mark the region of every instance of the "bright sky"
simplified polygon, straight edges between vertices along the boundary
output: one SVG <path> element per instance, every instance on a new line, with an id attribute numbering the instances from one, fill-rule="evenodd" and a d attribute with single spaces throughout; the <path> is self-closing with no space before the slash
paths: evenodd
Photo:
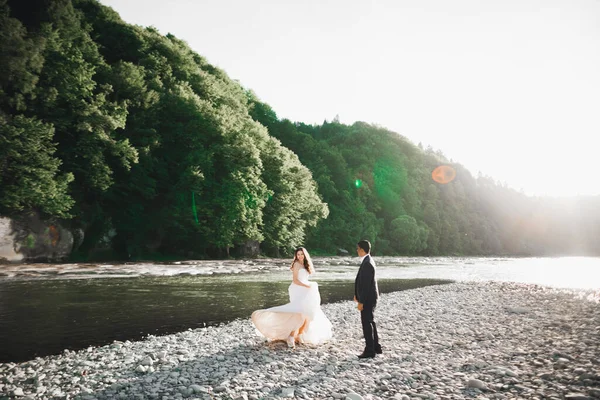
<path id="1" fill-rule="evenodd" d="M 600 180 L 596 174 L 600 131 L 600 0 L 355 0 L 100 0 L 104 4 L 113 7 L 126 22 L 155 28 L 184 40 L 196 51 L 273 107 L 280 118 L 319 124 L 338 115 L 342 123 L 350 124 L 361 121 L 377 124 L 399 133 L 417 144 L 430 145 L 466 167 L 475 175 L 479 171 L 528 194 L 560 196 L 582 194 L 600 195 Z"/>

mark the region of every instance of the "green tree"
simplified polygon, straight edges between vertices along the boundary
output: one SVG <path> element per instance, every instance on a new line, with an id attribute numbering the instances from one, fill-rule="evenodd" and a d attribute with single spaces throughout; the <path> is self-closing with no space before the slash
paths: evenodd
<path id="1" fill-rule="evenodd" d="M 402 254 L 412 254 L 419 250 L 421 246 L 420 228 L 416 220 L 412 217 L 408 215 L 403 215 L 391 221 L 391 228 L 390 235 L 391 247 Z"/>
<path id="2" fill-rule="evenodd" d="M 69 217 L 69 211 L 74 202 L 67 193 L 69 184 L 73 179 L 72 174 L 59 174 L 60 159 L 53 157 L 55 146 L 52 141 L 53 133 L 52 127 L 39 121 L 21 116 L 10 119 L 0 115 L 0 215 L 10 215 L 21 211 L 35 209 L 39 210 L 50 216 Z"/>

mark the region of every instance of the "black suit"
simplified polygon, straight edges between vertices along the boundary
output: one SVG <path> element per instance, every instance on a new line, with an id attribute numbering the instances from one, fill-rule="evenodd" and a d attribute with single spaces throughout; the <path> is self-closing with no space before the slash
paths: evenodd
<path id="1" fill-rule="evenodd" d="M 362 262 L 355 280 L 355 296 L 358 302 L 363 304 L 363 309 L 361 312 L 361 321 L 366 344 L 365 353 L 374 354 L 377 350 L 381 352 L 381 347 L 379 343 L 377 330 L 374 318 L 374 312 L 379 296 L 378 286 L 375 274 L 376 269 L 375 264 L 370 254 L 365 256 Z"/>

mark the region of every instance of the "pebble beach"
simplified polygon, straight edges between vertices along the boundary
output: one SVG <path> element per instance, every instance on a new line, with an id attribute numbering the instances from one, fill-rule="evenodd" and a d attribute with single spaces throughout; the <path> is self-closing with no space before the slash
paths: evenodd
<path id="1" fill-rule="evenodd" d="M 166 336 L 150 336 L 140 341 L 127 341 L 16 363 L 0 363 L 0 399 L 192 399 L 278 399 L 282 398 L 331 399 L 600 399 L 600 299 L 598 290 L 564 290 L 525 284 L 485 282 L 461 282 L 383 294 L 375 313 L 383 353 L 373 359 L 361 360 L 357 358 L 364 346 L 359 314 L 353 301 L 323 305 L 323 310 L 333 324 L 334 338 L 321 346 L 299 345 L 290 350 L 284 342 L 269 342 L 258 336 L 249 319 L 237 320 L 224 325 L 186 331 Z"/>

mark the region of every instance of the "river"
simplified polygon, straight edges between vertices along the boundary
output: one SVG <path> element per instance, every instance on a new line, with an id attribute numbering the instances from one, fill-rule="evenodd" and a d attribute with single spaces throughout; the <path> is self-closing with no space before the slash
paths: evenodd
<path id="1" fill-rule="evenodd" d="M 89 346 L 106 344 L 116 340 L 135 340 L 150 335 L 158 335 L 223 323 L 239 318 L 248 318 L 253 310 L 287 303 L 287 288 L 290 281 L 289 260 L 277 259 L 254 260 L 192 261 L 172 263 L 80 264 L 52 264 L 0 265 L 0 362 L 15 362 L 58 353 L 65 349 L 78 350 Z M 456 281 L 509 281 L 577 289 L 586 289 L 596 293 L 600 286 L 600 258 L 573 257 L 557 258 L 525 258 L 375 257 L 378 267 L 378 276 L 381 292 L 388 292 Z M 317 272 L 313 279 L 319 282 L 323 303 L 352 299 L 354 278 L 358 267 L 357 257 L 322 257 L 314 259 Z"/>

